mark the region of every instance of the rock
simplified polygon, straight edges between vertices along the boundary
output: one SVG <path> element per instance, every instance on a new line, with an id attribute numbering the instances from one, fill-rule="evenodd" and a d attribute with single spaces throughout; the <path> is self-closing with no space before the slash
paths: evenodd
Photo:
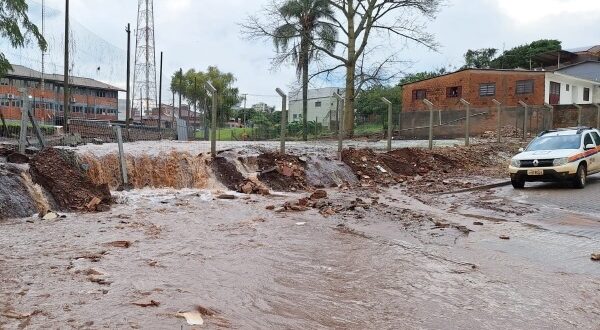
<path id="1" fill-rule="evenodd" d="M 312 194 L 311 194 L 310 198 L 311 200 L 315 200 L 327 198 L 328 195 L 326 191 L 324 190 L 317 190 Z"/>
<path id="2" fill-rule="evenodd" d="M 59 215 L 57 213 L 53 212 L 48 212 L 41 218 L 44 220 L 53 220 L 59 218 Z"/>
<path id="3" fill-rule="evenodd" d="M 273 205 L 270 205 L 266 206 L 266 209 L 269 210 L 274 210 L 275 208 L 275 206 Z"/>
<path id="4" fill-rule="evenodd" d="M 30 160 L 29 157 L 23 154 L 17 152 L 13 152 L 7 156 L 7 162 L 11 163 L 20 164 L 24 164 L 29 163 Z"/>
<path id="5" fill-rule="evenodd" d="M 111 209 L 109 205 L 103 204 L 101 204 L 96 206 L 96 211 L 99 212 L 107 212 Z"/>
<path id="6" fill-rule="evenodd" d="M 91 211 L 96 210 L 96 208 L 102 201 L 101 199 L 97 197 L 93 197 L 91 201 L 86 205 L 87 209 Z"/>
<path id="7" fill-rule="evenodd" d="M 92 143 L 97 145 L 101 145 L 105 143 L 104 142 L 102 139 L 98 138 L 94 138 L 93 140 L 92 138 Z"/>
<path id="8" fill-rule="evenodd" d="M 107 243 L 105 245 L 113 247 L 124 248 L 128 248 L 131 246 L 131 242 L 129 241 L 122 240 L 120 241 L 115 241 Z"/>
<path id="9" fill-rule="evenodd" d="M 591 256 L 591 260 L 598 261 L 600 261 L 600 252 L 596 253 L 593 253 Z"/>
<path id="10" fill-rule="evenodd" d="M 160 306 L 160 303 L 157 301 L 150 299 L 142 299 L 131 303 L 134 305 L 142 307 L 156 307 Z"/>
<path id="11" fill-rule="evenodd" d="M 510 240 L 510 237 L 506 235 L 502 235 L 498 237 L 501 239 L 504 240 Z"/>
<path id="12" fill-rule="evenodd" d="M 485 225 L 481 222 L 474 222 L 473 225 L 481 226 Z"/>
<path id="13" fill-rule="evenodd" d="M 242 190 L 240 191 L 246 194 L 250 194 L 252 193 L 254 189 L 254 185 L 250 182 L 246 182 L 248 183 L 243 184 L 240 189 Z"/>
<path id="14" fill-rule="evenodd" d="M 234 200 L 236 197 L 234 195 L 228 194 L 222 194 L 218 196 L 217 195 L 217 199 L 228 200 Z"/>

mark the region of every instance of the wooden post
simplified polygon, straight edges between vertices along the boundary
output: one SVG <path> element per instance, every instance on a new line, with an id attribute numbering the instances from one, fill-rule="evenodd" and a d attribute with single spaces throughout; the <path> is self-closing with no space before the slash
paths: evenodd
<path id="1" fill-rule="evenodd" d="M 430 114 L 429 123 L 429 150 L 433 150 L 433 123 L 434 119 L 433 117 L 434 111 L 434 107 L 433 103 L 426 99 L 423 99 L 423 103 L 426 105 L 429 110 Z"/>
<path id="2" fill-rule="evenodd" d="M 280 122 L 281 127 L 280 128 L 280 152 L 281 154 L 285 154 L 286 131 L 287 127 L 287 96 L 280 88 L 276 88 L 276 92 L 281 96 L 282 100 L 282 110 Z"/>
<path id="3" fill-rule="evenodd" d="M 211 154 L 214 159 L 217 154 L 216 154 L 217 122 L 217 91 L 213 85 L 209 82 L 206 81 L 205 88 L 212 96 L 211 122 Z"/>
<path id="4" fill-rule="evenodd" d="M 128 180 L 128 176 L 126 158 L 124 153 L 123 142 L 122 133 L 122 129 L 120 126 L 116 126 L 116 131 L 119 153 L 120 167 L 123 185 L 124 188 L 128 186 L 129 185 Z"/>
<path id="5" fill-rule="evenodd" d="M 392 143 L 393 125 L 392 121 L 393 121 L 393 112 L 392 102 L 387 99 L 388 98 L 382 97 L 382 101 L 386 104 L 388 105 L 388 117 L 387 138 L 387 150 L 388 152 L 392 150 Z"/>
<path id="6" fill-rule="evenodd" d="M 46 144 L 43 135 L 39 126 L 35 120 L 35 118 L 31 110 L 31 106 L 29 102 L 29 106 L 26 109 L 28 116 L 29 120 L 31 121 L 34 132 L 40 144 L 41 148 L 45 148 Z"/>
<path id="7" fill-rule="evenodd" d="M 462 104 L 466 106 L 466 111 L 465 130 L 465 146 L 469 146 L 470 144 L 470 119 L 471 115 L 470 110 L 471 104 L 462 98 L 461 97 L 460 101 Z"/>
<path id="8" fill-rule="evenodd" d="M 492 102 L 495 104 L 497 112 L 497 142 L 499 143 L 501 142 L 501 138 L 502 118 L 502 104 L 498 101 L 496 99 L 492 99 Z"/>

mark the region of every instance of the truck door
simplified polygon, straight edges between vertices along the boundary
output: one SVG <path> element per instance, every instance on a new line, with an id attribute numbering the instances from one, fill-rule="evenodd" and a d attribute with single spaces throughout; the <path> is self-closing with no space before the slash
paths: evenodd
<path id="1" fill-rule="evenodd" d="M 593 131 L 591 135 L 595 141 L 595 143 L 597 147 L 596 149 L 597 153 L 593 156 L 592 156 L 594 168 L 590 171 L 596 172 L 600 171 L 600 149 L 599 151 L 600 143 L 600 134 L 597 133 L 599 132 Z"/>

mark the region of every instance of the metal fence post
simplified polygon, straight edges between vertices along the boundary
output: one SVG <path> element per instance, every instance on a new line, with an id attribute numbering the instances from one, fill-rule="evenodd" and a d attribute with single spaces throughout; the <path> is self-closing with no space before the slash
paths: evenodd
<path id="1" fill-rule="evenodd" d="M 432 150 L 433 148 L 433 123 L 434 119 L 433 116 L 434 112 L 433 107 L 433 103 L 426 99 L 423 99 L 423 103 L 426 105 L 429 110 L 430 114 L 429 123 L 429 149 Z"/>
<path id="2" fill-rule="evenodd" d="M 497 112 L 497 142 L 500 143 L 501 141 L 501 134 L 502 122 L 501 118 L 502 114 L 502 106 L 501 102 L 497 101 L 496 99 L 492 99 L 492 102 L 495 104 Z"/>
<path id="3" fill-rule="evenodd" d="M 465 131 L 465 146 L 469 146 L 470 144 L 470 119 L 471 115 L 470 110 L 471 104 L 467 101 L 462 98 L 461 97 L 460 101 L 462 104 L 466 106 L 466 112 Z"/>
<path id="4" fill-rule="evenodd" d="M 523 131 L 523 135 L 522 139 L 524 140 L 527 138 L 527 134 L 529 129 L 528 122 L 529 118 L 529 106 L 524 102 L 520 100 L 519 99 L 519 103 L 524 109 L 524 118 Z"/>
<path id="5" fill-rule="evenodd" d="M 344 101 L 345 103 L 344 97 L 337 93 L 334 93 L 334 96 L 338 99 L 342 106 L 337 108 L 338 114 L 338 155 L 340 162 L 342 159 L 343 142 L 344 136 L 344 105 L 345 107 Z M 340 110 L 341 107 L 341 112 Z"/>
<path id="6" fill-rule="evenodd" d="M 210 93 L 212 97 L 211 120 L 211 154 L 212 158 L 216 158 L 216 142 L 217 134 L 216 130 L 217 126 L 217 90 L 210 82 L 206 82 L 205 89 Z"/>
<path id="7" fill-rule="evenodd" d="M 23 154 L 25 153 L 26 146 L 27 130 L 27 118 L 28 120 L 27 110 L 29 107 L 29 94 L 27 89 L 20 89 L 22 103 L 21 112 L 20 134 L 19 137 L 19 152 Z"/>
<path id="8" fill-rule="evenodd" d="M 123 142 L 122 134 L 122 130 L 121 126 L 116 126 L 116 131 L 119 153 L 119 155 L 121 174 L 124 188 L 128 186 L 129 185 L 128 180 L 128 176 L 126 158 L 124 153 Z"/>
<path id="9" fill-rule="evenodd" d="M 554 124 L 553 119 L 554 121 L 554 108 L 551 104 L 547 103 L 544 103 L 544 105 L 547 109 L 548 108 L 550 114 L 549 119 L 550 120 L 546 120 L 550 123 L 544 123 L 544 129 L 549 130 L 549 129 L 553 129 Z"/>
<path id="10" fill-rule="evenodd" d="M 282 110 L 280 122 L 281 128 L 280 127 L 281 132 L 280 141 L 280 153 L 285 154 L 286 129 L 287 127 L 287 96 L 280 88 L 276 88 L 276 92 L 281 96 L 282 100 Z"/>
<path id="11" fill-rule="evenodd" d="M 597 107 L 597 128 L 600 129 L 600 104 L 598 103 L 593 104 Z"/>
<path id="12" fill-rule="evenodd" d="M 382 101 L 388 105 L 388 117 L 387 138 L 387 150 L 388 152 L 392 150 L 392 144 L 393 126 L 392 121 L 393 123 L 393 111 L 392 102 L 387 99 L 388 98 L 382 97 Z"/>
<path id="13" fill-rule="evenodd" d="M 577 107 L 578 113 L 577 125 L 578 127 L 582 126 L 582 106 L 579 105 L 575 103 L 573 103 L 573 105 L 576 109 Z"/>

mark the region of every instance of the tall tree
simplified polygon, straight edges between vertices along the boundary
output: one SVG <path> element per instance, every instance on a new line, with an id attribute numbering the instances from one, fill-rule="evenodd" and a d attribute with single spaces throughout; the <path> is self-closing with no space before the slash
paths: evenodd
<path id="1" fill-rule="evenodd" d="M 41 50 L 45 50 L 47 46 L 46 42 L 36 25 L 30 21 L 27 14 L 28 6 L 25 0 L 0 0 L 0 36 L 8 39 L 14 48 L 24 47 L 26 43 L 34 38 Z M 0 76 L 3 76 L 12 68 L 8 60 L 0 50 Z"/>
<path id="2" fill-rule="evenodd" d="M 503 52 L 504 53 L 491 62 L 491 67 L 501 69 L 506 69 L 525 68 L 527 69 L 543 65 L 535 60 L 535 56 L 542 53 L 561 50 L 561 41 L 557 40 L 552 40 L 543 39 L 534 41 L 529 44 L 518 46 Z"/>
<path id="3" fill-rule="evenodd" d="M 354 104 L 358 89 L 362 85 L 357 79 L 374 75 L 361 73 L 357 78 L 357 66 L 360 72 L 361 60 L 368 51 L 367 47 L 375 36 L 393 36 L 417 43 L 431 49 L 435 49 L 436 45 L 433 36 L 425 31 L 425 25 L 419 23 L 419 17 L 433 18 L 436 13 L 442 0 L 328 0 L 336 13 L 333 17 L 334 23 L 345 39 L 337 42 L 337 53 L 313 43 L 314 48 L 326 54 L 339 64 L 332 68 L 344 68 L 346 72 L 345 79 L 345 131 L 352 135 L 354 127 Z M 374 70 L 381 70 L 381 65 L 375 65 Z"/>
<path id="4" fill-rule="evenodd" d="M 252 37 L 272 39 L 278 55 L 275 61 L 276 66 L 286 62 L 292 62 L 296 67 L 297 74 L 302 83 L 303 107 L 303 140 L 308 140 L 308 99 L 309 69 L 310 63 L 318 57 L 320 52 L 316 45 L 321 49 L 333 52 L 336 46 L 337 34 L 336 26 L 332 23 L 334 19 L 334 13 L 328 0 L 286 0 L 282 2 L 277 2 L 271 7 L 264 10 L 269 21 L 264 23 L 255 17 L 250 17 L 247 23 L 243 25 L 245 33 Z"/>
<path id="5" fill-rule="evenodd" d="M 489 68 L 494 58 L 498 51 L 497 49 L 493 48 L 482 48 L 484 49 L 473 50 L 469 50 L 464 54 L 465 64 L 464 68 Z"/>

